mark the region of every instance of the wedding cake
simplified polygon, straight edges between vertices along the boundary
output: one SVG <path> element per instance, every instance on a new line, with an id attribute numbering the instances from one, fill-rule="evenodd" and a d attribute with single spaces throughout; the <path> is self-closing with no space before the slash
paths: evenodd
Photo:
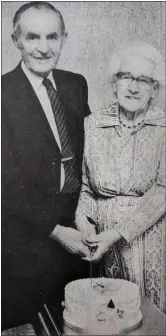
<path id="1" fill-rule="evenodd" d="M 85 334 L 98 335 L 116 335 L 125 333 L 139 326 L 142 320 L 142 315 L 140 309 L 140 300 L 139 289 L 137 285 L 128 281 L 119 279 L 101 278 L 94 278 L 90 279 L 82 279 L 71 282 L 65 288 L 65 296 L 63 317 L 65 325 L 72 329 Z"/>

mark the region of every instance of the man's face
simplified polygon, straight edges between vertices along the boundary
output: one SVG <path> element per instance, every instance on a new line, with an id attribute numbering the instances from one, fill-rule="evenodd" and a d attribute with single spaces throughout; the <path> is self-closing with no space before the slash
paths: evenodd
<path id="1" fill-rule="evenodd" d="M 115 76 L 113 84 L 113 89 L 117 96 L 118 101 L 120 105 L 123 109 L 132 113 L 144 111 L 147 109 L 150 99 L 155 97 L 157 93 L 157 83 L 150 80 L 153 78 L 153 71 L 154 71 L 152 63 L 147 60 L 143 59 L 139 57 L 132 57 L 125 58 L 122 62 L 121 67 L 119 72 L 119 76 Z M 133 78 L 139 78 L 138 81 Z"/>
<path id="2" fill-rule="evenodd" d="M 20 35 L 18 39 L 14 41 L 16 45 L 20 50 L 22 55 L 22 58 L 28 69 L 37 74 L 44 77 L 48 75 L 50 71 L 54 69 L 58 62 L 61 52 L 61 50 L 65 42 L 66 38 L 66 34 L 63 35 L 61 29 L 61 22 L 59 16 L 53 11 L 44 9 L 40 10 L 32 8 L 22 14 L 20 21 Z"/>

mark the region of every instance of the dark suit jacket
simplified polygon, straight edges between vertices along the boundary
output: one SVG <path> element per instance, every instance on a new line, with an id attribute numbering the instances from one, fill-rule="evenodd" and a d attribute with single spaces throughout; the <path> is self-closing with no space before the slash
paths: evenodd
<path id="1" fill-rule="evenodd" d="M 20 64 L 13 71 L 2 76 L 2 270 L 8 277 L 35 278 L 47 272 L 50 267 L 53 267 L 58 276 L 65 266 L 71 256 L 60 244 L 50 239 L 49 236 L 56 224 L 66 225 L 70 226 L 73 219 L 78 197 L 78 193 L 69 196 L 63 195 L 58 191 L 60 175 L 60 163 L 61 155 L 46 117 L 41 105 L 30 83 L 21 68 Z M 87 85 L 85 79 L 80 75 L 60 70 L 54 70 L 53 75 L 62 100 L 65 108 L 76 158 L 78 172 L 81 180 L 81 171 L 83 144 L 83 125 L 84 117 L 90 113 L 87 101 Z"/>

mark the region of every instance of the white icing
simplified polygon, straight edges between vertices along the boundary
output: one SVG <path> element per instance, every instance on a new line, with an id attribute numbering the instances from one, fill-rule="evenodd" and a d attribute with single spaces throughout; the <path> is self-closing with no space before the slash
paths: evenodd
<path id="1" fill-rule="evenodd" d="M 65 288 L 65 307 L 63 315 L 65 321 L 73 326 L 78 327 L 93 333 L 107 333 L 107 329 L 109 329 L 109 334 L 118 334 L 120 329 L 127 328 L 128 324 L 128 321 L 136 321 L 140 306 L 140 300 L 139 289 L 137 285 L 131 282 L 122 279 L 96 278 L 92 279 L 82 279 L 69 283 Z M 108 303 L 112 298 L 115 308 L 109 308 Z M 116 311 L 118 310 L 122 311 L 119 313 Z"/>

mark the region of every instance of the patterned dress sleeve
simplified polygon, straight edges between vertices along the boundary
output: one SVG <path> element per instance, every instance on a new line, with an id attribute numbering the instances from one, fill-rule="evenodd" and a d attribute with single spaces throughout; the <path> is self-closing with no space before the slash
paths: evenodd
<path id="1" fill-rule="evenodd" d="M 97 217 L 96 219 L 97 213 L 97 204 L 91 187 L 90 186 L 89 178 L 88 169 L 85 152 L 89 152 L 87 151 L 86 151 L 88 144 L 88 138 L 87 134 L 88 130 L 88 118 L 85 118 L 85 144 L 83 161 L 82 172 L 82 185 L 78 204 L 76 212 L 75 221 L 77 228 L 81 231 L 85 231 L 86 229 L 90 224 L 87 218 L 88 217 L 92 218 L 96 223 Z M 87 137 L 87 142 L 86 140 Z"/>
<path id="2" fill-rule="evenodd" d="M 157 177 L 155 182 L 152 186 L 142 197 L 138 205 L 130 211 L 122 218 L 121 222 L 117 223 L 116 228 L 123 238 L 128 242 L 132 241 L 135 238 L 143 233 L 149 228 L 153 225 L 165 214 L 166 206 L 166 181 L 165 158 L 165 152 L 166 154 L 165 141 L 166 139 L 164 134 L 162 143 L 160 156 L 160 160 Z"/>

